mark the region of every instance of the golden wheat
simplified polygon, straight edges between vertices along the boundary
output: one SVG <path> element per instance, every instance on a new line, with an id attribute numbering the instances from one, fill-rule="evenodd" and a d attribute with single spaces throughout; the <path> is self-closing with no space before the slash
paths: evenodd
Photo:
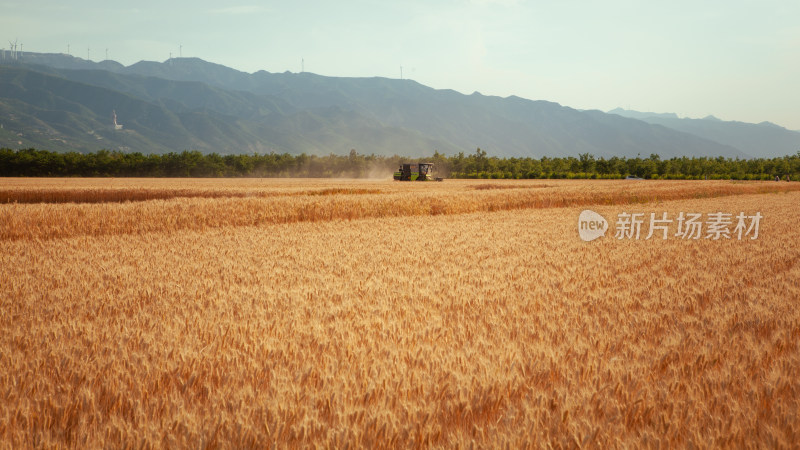
<path id="1" fill-rule="evenodd" d="M 98 180 L 100 186 L 81 183 L 71 189 L 53 186 L 34 187 L 31 180 L 4 179 L 10 183 L 3 190 L 8 205 L 0 205 L 0 239 L 43 239 L 106 234 L 136 234 L 157 231 L 204 230 L 218 227 L 385 217 L 440 215 L 573 206 L 630 204 L 679 199 L 714 197 L 771 192 L 788 192 L 800 190 L 800 183 L 661 181 L 642 183 L 626 181 L 568 181 L 546 184 L 539 181 L 509 183 L 495 182 L 498 189 L 486 188 L 492 184 L 461 181 L 442 183 L 418 183 L 339 181 L 285 181 L 251 182 L 216 180 L 216 189 L 210 181 L 185 180 L 183 189 L 161 180 L 161 188 L 107 188 L 108 180 Z M 154 200 L 119 203 L 127 192 L 135 200 Z M 44 199 L 50 199 L 51 203 L 33 203 Z"/>
<path id="2" fill-rule="evenodd" d="M 111 204 L 0 205 L 4 219 L 0 251 L 0 445 L 11 447 L 265 447 L 269 446 L 378 447 L 508 447 L 711 446 L 790 447 L 800 441 L 798 424 L 800 339 L 800 269 L 798 192 L 756 194 L 776 187 L 770 184 L 656 183 L 633 193 L 621 182 L 551 182 L 547 188 L 473 189 L 474 183 L 449 181 L 426 186 L 365 182 L 232 182 L 222 187 L 194 185 L 190 189 L 303 193 L 328 189 L 378 189 L 380 193 L 252 197 L 187 198 Z M 576 219 L 583 205 L 611 218 L 621 212 L 742 212 L 764 214 L 758 240 L 617 240 L 610 236 L 587 244 L 578 238 Z M 7 232 L 8 217 L 21 217 L 14 227 L 69 227 L 66 232 Z"/>

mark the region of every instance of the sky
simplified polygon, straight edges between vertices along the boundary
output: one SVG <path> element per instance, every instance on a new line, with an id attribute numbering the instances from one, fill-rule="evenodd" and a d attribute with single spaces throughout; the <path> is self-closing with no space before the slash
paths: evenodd
<path id="1" fill-rule="evenodd" d="M 721 119 L 756 123 L 767 121 L 798 131 L 800 125 L 800 0 L 681 0 L 659 1 L 635 0 L 580 1 L 472 0 L 388 1 L 368 0 L 226 1 L 104 1 L 0 0 L 0 47 L 9 50 L 9 41 L 17 41 L 23 52 L 62 53 L 98 61 L 108 58 L 128 66 L 141 60 L 164 61 L 171 56 L 196 57 L 243 71 L 296 72 L 305 71 L 327 76 L 408 78 L 433 88 L 552 101 L 574 108 L 608 110 L 618 107 L 649 112 L 673 112 L 682 117 L 701 118 L 712 114 Z"/>

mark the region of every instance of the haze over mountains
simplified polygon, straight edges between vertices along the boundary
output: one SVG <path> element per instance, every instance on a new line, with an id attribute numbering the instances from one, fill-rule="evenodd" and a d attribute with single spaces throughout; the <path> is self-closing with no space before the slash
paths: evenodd
<path id="1" fill-rule="evenodd" d="M 617 108 L 608 113 L 633 118 L 653 124 L 660 125 L 676 130 L 735 147 L 749 155 L 755 156 L 776 157 L 796 154 L 800 149 L 800 132 L 788 130 L 770 122 L 765 122 L 754 124 L 732 121 L 723 121 L 713 116 L 709 116 L 701 119 L 679 118 L 675 113 L 651 113 L 626 110 Z"/>
<path id="2" fill-rule="evenodd" d="M 610 113 L 577 110 L 547 101 L 534 101 L 512 96 L 505 98 L 432 89 L 410 80 L 379 78 L 335 78 L 306 73 L 270 73 L 262 71 L 250 74 L 194 58 L 174 58 L 163 63 L 142 62 L 126 67 L 113 61 L 93 62 L 61 54 L 26 53 L 22 60 L 0 62 L 0 147 L 88 151 L 103 149 L 160 153 L 187 150 L 223 153 L 277 152 L 320 154 L 344 154 L 355 148 L 361 154 L 420 156 L 442 153 L 474 152 L 478 146 L 492 156 L 513 157 L 574 156 L 586 152 L 598 157 L 659 155 L 663 158 L 680 156 L 771 157 L 797 153 L 800 148 L 800 133 L 771 124 L 748 124 L 615 110 Z M 115 111 L 122 130 L 115 129 L 111 112 Z"/>

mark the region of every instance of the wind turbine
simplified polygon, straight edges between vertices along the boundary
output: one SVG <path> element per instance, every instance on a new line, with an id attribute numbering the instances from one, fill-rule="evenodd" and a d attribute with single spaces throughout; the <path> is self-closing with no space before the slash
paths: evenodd
<path id="1" fill-rule="evenodd" d="M 9 41 L 11 52 L 11 57 L 12 59 L 16 59 L 16 55 L 17 39 L 14 40 L 16 41 Z"/>

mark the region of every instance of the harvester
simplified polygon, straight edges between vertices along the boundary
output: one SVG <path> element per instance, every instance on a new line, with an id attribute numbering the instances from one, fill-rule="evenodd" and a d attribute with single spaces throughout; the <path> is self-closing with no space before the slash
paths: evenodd
<path id="1" fill-rule="evenodd" d="M 403 181 L 443 181 L 443 178 L 433 176 L 433 171 L 434 163 L 406 163 L 400 165 L 399 169 L 394 174 L 394 180 Z"/>

